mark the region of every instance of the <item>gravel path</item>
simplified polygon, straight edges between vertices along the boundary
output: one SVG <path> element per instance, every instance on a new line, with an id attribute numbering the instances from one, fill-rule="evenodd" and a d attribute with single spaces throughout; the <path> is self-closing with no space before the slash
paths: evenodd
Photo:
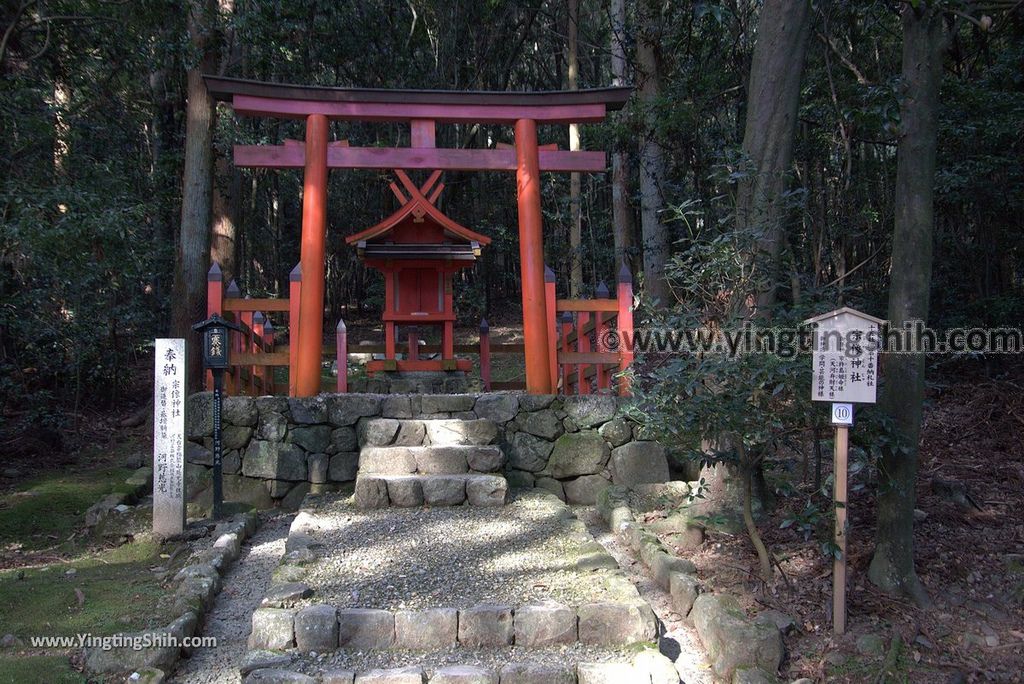
<path id="1" fill-rule="evenodd" d="M 303 581 L 315 590 L 310 602 L 342 607 L 386 608 L 391 610 L 436 607 L 462 608 L 486 601 L 514 605 L 549 598 L 570 605 L 616 598 L 614 583 L 605 582 L 607 571 L 580 571 L 575 564 L 592 538 L 564 505 L 545 496 L 526 493 L 515 495 L 505 506 L 490 508 L 463 506 L 415 509 L 358 510 L 348 499 L 328 498 L 309 511 L 315 529 L 309 534 L 325 546 L 318 561 L 309 565 Z"/>
<path id="2" fill-rule="evenodd" d="M 237 684 L 239 680 L 238 666 L 247 649 L 246 644 L 251 627 L 251 617 L 269 587 L 271 574 L 281 560 L 292 515 L 279 515 L 265 521 L 243 549 L 242 554 L 223 579 L 223 588 L 206 618 L 200 632 L 201 636 L 213 636 L 218 638 L 218 648 L 201 649 L 194 652 L 189 660 L 183 660 L 178 670 L 170 681 L 191 684 Z"/>
<path id="3" fill-rule="evenodd" d="M 621 544 L 608 528 L 595 507 L 574 507 L 575 513 L 587 526 L 591 533 L 617 561 L 620 567 L 637 588 L 644 599 L 649 603 L 662 624 L 659 645 L 661 652 L 673 660 L 684 684 L 710 684 L 714 682 L 704 650 L 695 631 L 674 609 L 670 594 L 656 585 L 644 566 L 625 545 Z"/>

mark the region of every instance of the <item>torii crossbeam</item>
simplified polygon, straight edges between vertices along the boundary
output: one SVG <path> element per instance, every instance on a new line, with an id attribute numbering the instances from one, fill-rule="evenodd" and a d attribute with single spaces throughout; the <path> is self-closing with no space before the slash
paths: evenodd
<path id="1" fill-rule="evenodd" d="M 539 149 L 537 137 L 537 125 L 602 122 L 608 111 L 621 109 L 632 91 L 629 87 L 550 92 L 504 92 L 360 89 L 301 86 L 207 76 L 203 77 L 213 98 L 230 104 L 237 115 L 306 119 L 305 144 L 234 146 L 234 161 L 237 166 L 271 168 L 304 168 L 301 260 L 303 283 L 298 330 L 295 389 L 298 396 L 311 396 L 319 391 L 323 320 L 324 270 L 328 169 L 335 168 L 418 169 L 482 171 L 516 171 L 527 391 L 537 394 L 554 393 L 547 340 L 540 172 L 605 172 L 606 153 Z M 328 142 L 329 119 L 410 122 L 410 148 L 362 148 Z M 514 126 L 515 149 L 448 149 L 435 146 L 436 122 L 503 124 Z"/>

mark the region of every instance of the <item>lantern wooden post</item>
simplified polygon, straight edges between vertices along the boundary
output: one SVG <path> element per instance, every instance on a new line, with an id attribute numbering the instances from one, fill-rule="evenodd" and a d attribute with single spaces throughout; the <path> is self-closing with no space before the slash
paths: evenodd
<path id="1" fill-rule="evenodd" d="M 340 318 L 336 328 L 337 380 L 337 393 L 347 393 L 347 328 L 343 320 Z"/>
<path id="2" fill-rule="evenodd" d="M 619 353 L 619 369 L 621 374 L 618 379 L 618 392 L 620 396 L 631 396 L 631 381 L 626 373 L 634 361 L 634 352 L 632 346 L 634 336 L 633 331 L 633 295 L 632 274 L 624 263 L 618 274 L 617 296 L 618 308 L 617 318 Z"/>
<path id="3" fill-rule="evenodd" d="M 242 394 L 241 366 L 231 365 L 226 369 L 225 378 L 225 394 L 229 395 L 233 393 Z M 241 331 L 228 329 L 228 344 L 232 352 L 242 350 L 242 340 L 243 336 Z M 231 280 L 225 291 L 225 299 L 241 299 L 240 288 L 235 280 Z M 241 317 L 239 313 L 232 313 L 233 322 L 241 321 Z"/>
<path id="4" fill-rule="evenodd" d="M 302 285 L 301 264 L 296 264 L 289 276 L 289 367 L 288 376 L 288 396 L 296 396 L 298 346 L 300 327 L 299 323 L 300 315 L 301 289 Z"/>
<path id="5" fill-rule="evenodd" d="M 385 314 L 397 312 L 398 307 L 396 302 L 397 296 L 395 285 L 397 278 L 395 270 L 385 269 L 383 273 L 385 285 L 385 299 L 384 310 Z M 396 324 L 390 320 L 384 322 L 385 342 L 385 360 L 394 360 L 396 353 Z"/>
<path id="6" fill-rule="evenodd" d="M 577 311 L 577 332 L 576 339 L 578 352 L 586 354 L 591 351 L 589 334 L 587 332 L 587 327 L 590 321 L 590 312 L 582 311 Z M 586 376 L 588 364 L 580 363 L 577 366 L 577 388 L 578 394 L 591 394 L 590 383 Z"/>
<path id="7" fill-rule="evenodd" d="M 264 343 L 263 336 L 264 327 L 266 320 L 262 312 L 258 311 L 254 313 L 252 325 L 251 353 L 258 354 L 262 352 Z M 266 367 L 259 365 L 252 365 L 252 395 L 255 396 L 266 393 L 266 377 L 265 375 Z"/>
<path id="8" fill-rule="evenodd" d="M 602 352 L 609 351 L 605 348 L 608 338 L 608 332 L 610 327 L 608 321 L 611 316 L 599 311 L 595 313 L 595 330 L 597 351 Z M 603 362 L 596 365 L 596 383 L 599 392 L 609 389 L 609 374 L 607 366 Z M 595 292 L 596 298 L 601 299 L 608 299 L 610 296 L 609 291 L 604 282 L 600 282 Z"/>
<path id="9" fill-rule="evenodd" d="M 300 305 L 296 392 L 299 397 L 312 396 L 320 392 L 321 376 L 321 358 L 323 343 L 323 321 L 327 188 L 327 154 L 329 121 L 323 114 L 310 114 L 306 122 L 305 159 L 302 216 L 301 251 L 300 261 L 304 284 Z"/>
<path id="10" fill-rule="evenodd" d="M 558 334 L 557 323 L 557 306 L 556 277 L 554 271 L 545 265 L 545 297 L 547 338 L 549 362 L 551 385 L 551 393 L 555 393 L 558 383 L 557 354 Z"/>
<path id="11" fill-rule="evenodd" d="M 573 320 L 572 315 L 569 311 L 564 311 L 561 316 L 560 324 L 561 326 L 561 346 L 563 352 L 571 352 L 570 338 L 573 328 Z M 568 395 L 570 392 L 570 382 L 572 365 L 565 362 L 562 366 L 562 394 Z"/>
<path id="12" fill-rule="evenodd" d="M 407 359 L 415 361 L 419 359 L 419 334 L 418 327 L 414 325 L 412 326 L 406 326 L 407 350 Z M 442 358 L 447 358 L 443 355 L 442 353 Z"/>
<path id="13" fill-rule="evenodd" d="M 454 320 L 446 320 L 442 327 L 442 359 L 454 359 Z M 443 287 L 444 311 L 448 313 L 454 312 L 453 272 L 445 272 L 443 279 Z"/>
<path id="14" fill-rule="evenodd" d="M 275 331 L 273 325 L 268 316 L 263 327 L 263 332 L 264 350 L 269 353 L 274 353 L 274 337 Z M 275 393 L 274 372 L 274 366 L 266 366 L 264 372 L 265 385 L 264 386 L 264 393 L 271 395 Z"/>
<path id="15" fill-rule="evenodd" d="M 490 348 L 489 325 L 486 319 L 482 319 L 480 325 L 480 362 L 482 383 L 485 391 L 490 391 L 491 387 L 491 369 Z"/>
<path id="16" fill-rule="evenodd" d="M 239 312 L 239 318 L 242 325 L 242 329 L 238 336 L 236 350 L 243 353 L 247 353 L 252 351 L 253 332 L 253 316 L 254 312 L 250 310 L 243 310 Z M 254 366 L 248 366 L 248 381 L 243 377 L 242 366 L 238 366 L 239 372 L 238 390 L 239 394 L 247 394 L 252 396 L 252 391 L 254 380 Z M 247 295 L 242 299 L 250 299 L 251 297 Z"/>
<path id="17" fill-rule="evenodd" d="M 518 119 L 515 125 L 515 138 L 517 169 L 517 203 L 518 207 L 525 358 L 527 391 L 532 394 L 547 394 L 553 391 L 549 359 L 545 295 L 541 200 L 541 189 L 536 121 L 532 119 Z"/>

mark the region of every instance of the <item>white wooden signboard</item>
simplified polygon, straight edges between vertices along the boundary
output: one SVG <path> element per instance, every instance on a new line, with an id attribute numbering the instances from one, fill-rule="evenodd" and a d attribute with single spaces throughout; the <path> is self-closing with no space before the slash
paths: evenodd
<path id="1" fill-rule="evenodd" d="M 875 404 L 878 376 L 878 349 L 880 345 L 879 328 L 883 321 L 850 308 L 846 307 L 807 320 L 807 324 L 817 323 L 813 344 L 813 368 L 812 401 Z"/>
<path id="2" fill-rule="evenodd" d="M 185 441 L 186 355 L 184 339 L 155 339 L 154 413 L 153 520 L 153 531 L 156 536 L 164 538 L 183 532 L 185 520 L 185 457 L 184 453 Z"/>
<path id="3" fill-rule="evenodd" d="M 813 365 L 812 400 L 831 402 L 831 421 L 835 428 L 834 453 L 834 542 L 837 554 L 833 564 L 833 631 L 841 636 L 846 631 L 847 545 L 847 488 L 849 431 L 854 419 L 854 403 L 875 403 L 878 375 L 879 326 L 885 321 L 846 307 L 804 321 L 808 325 L 817 324 L 813 340 Z"/>

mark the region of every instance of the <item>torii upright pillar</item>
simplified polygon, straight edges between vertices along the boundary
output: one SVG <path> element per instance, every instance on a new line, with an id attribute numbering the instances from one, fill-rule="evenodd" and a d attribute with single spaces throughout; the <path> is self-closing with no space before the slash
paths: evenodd
<path id="1" fill-rule="evenodd" d="M 302 277 L 297 344 L 293 340 L 291 344 L 296 354 L 296 395 L 300 397 L 313 396 L 319 393 L 321 385 L 321 359 L 323 344 L 324 285 L 328 171 L 327 156 L 329 122 L 324 114 L 312 114 L 307 117 L 306 126 L 300 262 Z"/>
<path id="2" fill-rule="evenodd" d="M 524 339 L 527 392 L 531 394 L 554 394 L 549 359 L 542 226 L 540 172 L 536 120 L 520 119 L 515 122 L 515 141 L 517 165 L 517 186 Z"/>

